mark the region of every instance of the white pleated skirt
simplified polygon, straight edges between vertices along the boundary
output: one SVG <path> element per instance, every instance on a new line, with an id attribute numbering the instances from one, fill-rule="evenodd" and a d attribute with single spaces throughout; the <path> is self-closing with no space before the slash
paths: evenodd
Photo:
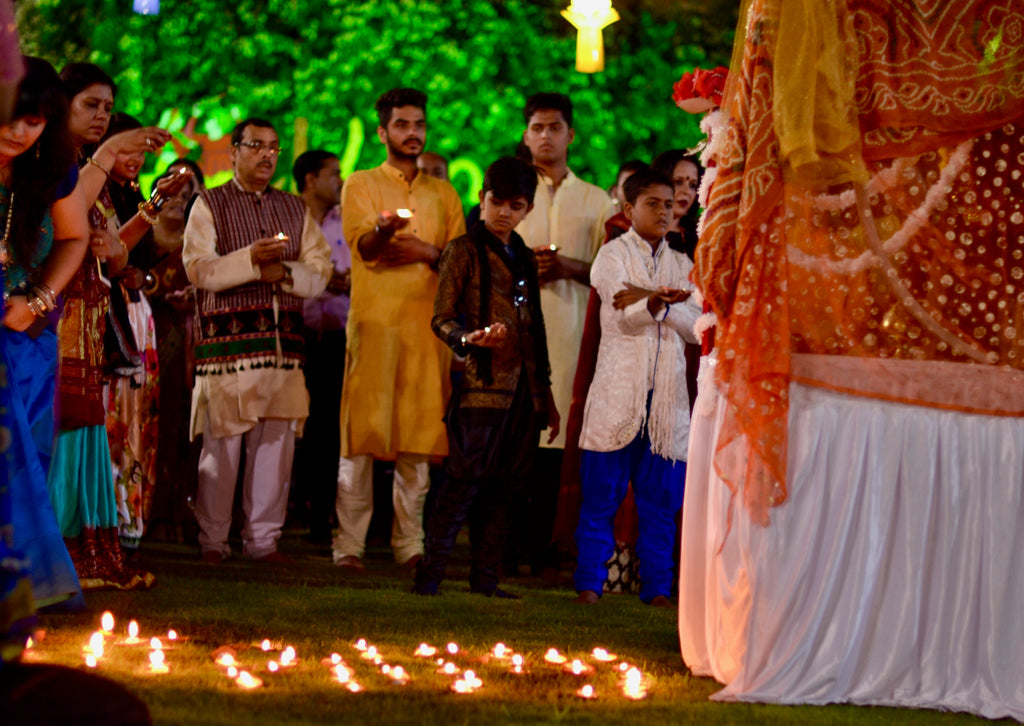
<path id="1" fill-rule="evenodd" d="M 701 389 L 694 411 L 683 516 L 680 588 L 680 638 L 683 660 L 694 674 L 714 677 L 726 687 L 712 696 L 713 700 L 794 704 L 848 703 L 947 709 L 1024 720 L 1024 419 L 969 414 L 879 401 L 796 384 L 790 387 L 788 502 L 772 510 L 768 528 L 752 523 L 737 496 L 728 527 L 731 493 L 712 471 L 711 458 L 723 413 L 722 399 L 709 380 Z"/>

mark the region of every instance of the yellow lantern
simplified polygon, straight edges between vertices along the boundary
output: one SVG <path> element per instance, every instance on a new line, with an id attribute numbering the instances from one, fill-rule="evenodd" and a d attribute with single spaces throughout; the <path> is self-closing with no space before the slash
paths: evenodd
<path id="1" fill-rule="evenodd" d="M 592 73 L 604 70 L 604 52 L 602 32 L 603 28 L 620 19 L 610 0 L 571 0 L 569 8 L 560 12 L 578 31 L 576 68 L 578 72 Z"/>

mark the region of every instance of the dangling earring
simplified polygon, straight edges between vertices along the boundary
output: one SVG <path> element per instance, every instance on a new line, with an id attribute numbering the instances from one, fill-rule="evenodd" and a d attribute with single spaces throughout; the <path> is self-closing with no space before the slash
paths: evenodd
<path id="1" fill-rule="evenodd" d="M 41 144 L 37 141 L 35 145 L 35 159 L 37 162 L 40 160 L 41 150 Z"/>
<path id="2" fill-rule="evenodd" d="M 128 183 L 130 189 L 135 192 L 140 192 L 140 185 L 137 179 L 131 179 Z"/>

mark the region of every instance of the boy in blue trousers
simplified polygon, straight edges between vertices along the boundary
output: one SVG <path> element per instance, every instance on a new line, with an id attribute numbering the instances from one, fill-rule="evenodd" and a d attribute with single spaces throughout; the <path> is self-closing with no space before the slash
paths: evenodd
<path id="1" fill-rule="evenodd" d="M 677 515 L 682 505 L 689 418 L 684 341 L 696 342 L 692 326 L 701 312 L 686 289 L 692 264 L 688 257 L 671 249 L 663 237 L 671 225 L 674 193 L 671 181 L 656 171 L 638 171 L 624 183 L 624 210 L 632 229 L 602 247 L 591 268 L 591 283 L 601 298 L 601 338 L 595 374 L 587 399 L 580 442 L 582 502 L 575 538 L 578 552 L 574 581 L 580 604 L 597 603 L 607 574 L 607 563 L 614 553 L 613 519 L 632 481 L 639 520 L 637 548 L 642 602 L 657 606 L 670 606 Z"/>

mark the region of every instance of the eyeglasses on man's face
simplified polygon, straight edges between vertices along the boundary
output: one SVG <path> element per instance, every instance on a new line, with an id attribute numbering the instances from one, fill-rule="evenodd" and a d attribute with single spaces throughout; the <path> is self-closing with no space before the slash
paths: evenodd
<path id="1" fill-rule="evenodd" d="M 235 145 L 239 146 L 246 147 L 252 150 L 252 152 L 258 155 L 265 152 L 270 154 L 272 156 L 276 156 L 280 154 L 281 150 L 277 144 L 268 145 L 261 141 L 242 141 Z"/>

